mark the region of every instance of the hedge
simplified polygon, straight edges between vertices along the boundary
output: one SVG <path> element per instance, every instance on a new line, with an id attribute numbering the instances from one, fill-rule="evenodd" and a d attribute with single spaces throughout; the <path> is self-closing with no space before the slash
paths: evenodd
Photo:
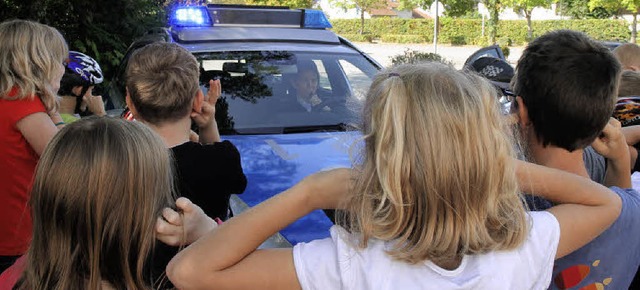
<path id="1" fill-rule="evenodd" d="M 353 41 L 370 41 L 374 39 L 378 39 L 384 42 L 409 43 L 427 43 L 433 40 L 433 19 L 377 18 L 365 20 L 365 35 L 359 35 L 360 19 L 338 19 L 332 21 L 333 31 Z M 625 20 L 593 19 L 583 20 L 549 20 L 533 21 L 534 38 L 552 30 L 563 29 L 570 29 L 584 32 L 596 40 L 613 41 L 627 41 L 631 34 Z M 457 45 L 484 45 L 488 43 L 488 36 L 482 37 L 482 21 L 478 19 L 467 19 L 441 18 L 439 38 L 439 42 Z M 503 20 L 499 22 L 497 41 L 502 45 L 522 45 L 527 43 L 527 26 L 525 20 Z M 488 27 L 485 27 L 486 35 L 488 35 Z"/>

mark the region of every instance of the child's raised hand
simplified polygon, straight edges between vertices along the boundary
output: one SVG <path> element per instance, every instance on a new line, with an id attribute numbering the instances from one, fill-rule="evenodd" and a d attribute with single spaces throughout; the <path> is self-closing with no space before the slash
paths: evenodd
<path id="1" fill-rule="evenodd" d="M 314 208 L 323 209 L 338 209 L 342 208 L 344 202 L 350 190 L 352 173 L 352 169 L 343 168 L 323 171 L 311 175 L 305 178 L 300 184 L 304 186 L 308 186 L 309 202 Z"/>
<path id="2" fill-rule="evenodd" d="M 600 136 L 593 141 L 592 147 L 601 155 L 608 159 L 628 158 L 628 147 L 624 136 L 621 129 L 621 124 L 617 119 L 611 118 Z"/>
<path id="3" fill-rule="evenodd" d="M 201 208 L 193 203 L 187 198 L 181 197 L 176 200 L 176 207 L 183 213 L 181 214 L 170 208 L 165 208 L 162 213 L 162 217 L 158 218 L 156 224 L 156 231 L 158 240 L 172 246 L 189 245 L 206 233 L 217 227 L 217 223 L 205 214 Z"/>
<path id="4" fill-rule="evenodd" d="M 191 116 L 193 120 L 198 126 L 200 128 L 205 128 L 212 125 L 215 120 L 215 106 L 219 97 L 221 94 L 221 87 L 220 80 L 209 80 L 209 89 L 202 105 L 202 108 L 200 112 L 192 111 Z"/>
<path id="5" fill-rule="evenodd" d="M 83 95 L 83 100 L 85 101 L 90 112 L 97 116 L 105 116 L 106 114 L 104 102 L 102 96 L 87 95 Z"/>

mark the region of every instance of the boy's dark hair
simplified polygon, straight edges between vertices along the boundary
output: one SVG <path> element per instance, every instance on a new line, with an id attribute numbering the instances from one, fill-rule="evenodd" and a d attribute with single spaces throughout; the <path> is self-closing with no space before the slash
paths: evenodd
<path id="1" fill-rule="evenodd" d="M 568 30 L 558 30 L 544 35 L 531 42 L 523 53 L 517 65 L 513 85 L 514 94 L 521 97 L 528 110 L 529 117 L 534 127 L 535 133 L 544 146 L 553 145 L 571 151 L 588 146 L 601 132 L 611 116 L 614 107 L 621 68 L 618 62 L 609 50 L 582 33 Z"/>

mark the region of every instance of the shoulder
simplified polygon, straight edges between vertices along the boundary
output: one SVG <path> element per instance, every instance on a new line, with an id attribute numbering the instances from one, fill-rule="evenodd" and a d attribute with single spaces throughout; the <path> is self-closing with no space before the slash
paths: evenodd
<path id="1" fill-rule="evenodd" d="M 46 113 L 46 108 L 38 96 L 33 96 L 24 99 L 14 100 L 0 99 L 0 114 L 10 118 L 14 122 L 16 122 L 23 118 L 27 116 L 35 113 L 42 112 Z"/>

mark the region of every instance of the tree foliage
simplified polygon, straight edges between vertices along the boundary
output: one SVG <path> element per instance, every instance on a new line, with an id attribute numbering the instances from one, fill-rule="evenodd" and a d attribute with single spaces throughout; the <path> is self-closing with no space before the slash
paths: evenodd
<path id="1" fill-rule="evenodd" d="M 451 17 L 457 17 L 465 15 L 476 8 L 477 0 L 438 0 L 445 8 L 444 15 Z M 407 9 L 418 8 L 427 9 L 431 7 L 435 0 L 401 0 L 401 9 Z"/>
<path id="2" fill-rule="evenodd" d="M 386 6 L 386 0 L 329 0 L 332 4 L 338 7 L 346 9 L 357 9 L 360 15 L 360 34 L 364 34 L 364 14 L 372 9 L 377 9 L 382 8 Z"/>
<path id="3" fill-rule="evenodd" d="M 614 13 L 602 7 L 595 7 L 592 9 L 589 8 L 589 2 L 592 0 L 556 0 L 558 4 L 557 12 L 570 17 L 574 19 L 603 19 L 610 18 Z"/>
<path id="4" fill-rule="evenodd" d="M 504 5 L 512 8 L 514 12 L 523 14 L 527 20 L 528 32 L 528 38 L 531 39 L 533 38 L 533 32 L 531 20 L 532 13 L 533 9 L 537 7 L 548 8 L 550 7 L 553 0 L 503 0 Z"/>
<path id="5" fill-rule="evenodd" d="M 630 41 L 635 43 L 636 41 L 637 32 L 636 28 L 637 24 L 637 16 L 640 11 L 640 0 L 589 0 L 589 9 L 593 10 L 600 7 L 612 11 L 617 15 L 621 15 L 626 12 L 627 12 L 633 15 L 632 32 L 631 39 Z"/>
<path id="6" fill-rule="evenodd" d="M 128 45 L 136 38 L 142 35 L 152 27 L 166 26 L 165 0 L 106 0 L 96 1 L 74 0 L 0 0 L 0 21 L 17 18 L 34 20 L 54 27 L 60 30 L 69 44 L 71 50 L 81 51 L 93 57 L 100 63 L 107 78 L 111 75 L 126 51 Z"/>
<path id="7" fill-rule="evenodd" d="M 292 8 L 311 8 L 315 2 L 312 0 L 246 0 L 245 3 L 253 5 L 276 6 L 286 6 Z"/>
<path id="8" fill-rule="evenodd" d="M 488 23 L 489 29 L 489 42 L 493 44 L 497 43 L 496 42 L 499 19 L 499 14 L 503 7 L 502 0 L 481 0 L 481 3 L 483 3 L 489 12 L 489 19 Z"/>

